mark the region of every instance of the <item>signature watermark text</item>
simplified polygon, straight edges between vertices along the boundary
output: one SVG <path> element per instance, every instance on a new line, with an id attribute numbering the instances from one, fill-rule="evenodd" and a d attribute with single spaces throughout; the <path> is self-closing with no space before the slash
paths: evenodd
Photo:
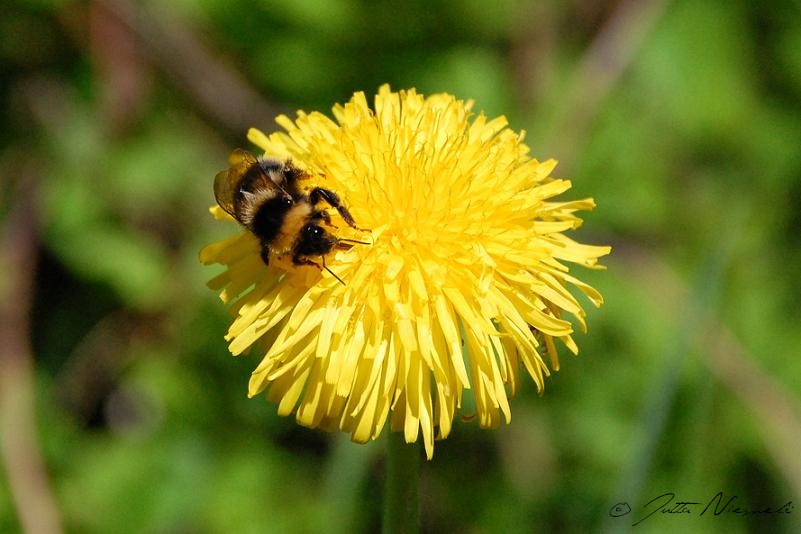
<path id="1" fill-rule="evenodd" d="M 684 515 L 711 516 L 732 515 L 746 516 L 761 515 L 784 515 L 792 513 L 794 506 L 792 500 L 777 506 L 753 506 L 747 505 L 736 495 L 727 496 L 723 492 L 719 492 L 707 501 L 688 501 L 676 499 L 675 493 L 665 493 L 654 498 L 644 505 L 640 513 L 633 524 L 635 527 L 656 514 L 673 515 Z M 629 515 L 633 511 L 627 502 L 621 502 L 614 505 L 609 511 L 609 515 L 613 517 L 621 517 Z"/>

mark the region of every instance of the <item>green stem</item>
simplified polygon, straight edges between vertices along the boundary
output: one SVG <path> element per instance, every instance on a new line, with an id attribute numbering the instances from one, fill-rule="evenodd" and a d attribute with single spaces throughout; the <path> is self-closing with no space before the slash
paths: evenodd
<path id="1" fill-rule="evenodd" d="M 419 532 L 419 500 L 418 489 L 419 467 L 419 450 L 416 444 L 406 444 L 402 432 L 398 433 L 388 432 L 386 460 L 386 479 L 384 501 L 383 526 L 382 530 L 384 534 L 410 534 Z"/>

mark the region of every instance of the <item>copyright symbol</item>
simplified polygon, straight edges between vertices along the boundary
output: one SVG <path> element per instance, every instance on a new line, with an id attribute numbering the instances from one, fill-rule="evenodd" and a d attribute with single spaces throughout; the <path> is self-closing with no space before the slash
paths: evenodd
<path id="1" fill-rule="evenodd" d="M 612 517 L 620 517 L 626 515 L 632 511 L 628 503 L 624 502 L 615 504 L 610 510 L 608 514 Z"/>

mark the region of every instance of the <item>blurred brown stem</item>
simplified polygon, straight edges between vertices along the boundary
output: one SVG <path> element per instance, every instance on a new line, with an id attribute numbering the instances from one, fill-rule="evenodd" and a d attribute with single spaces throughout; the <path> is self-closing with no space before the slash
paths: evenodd
<path id="1" fill-rule="evenodd" d="M 593 120 L 623 74 L 633 61 L 649 33 L 666 8 L 669 0 L 623 0 L 597 35 L 578 64 L 553 124 L 551 139 L 556 139 L 558 144 L 548 152 L 559 155 L 562 172 L 567 172 L 589 135 Z"/>
<path id="2" fill-rule="evenodd" d="M 34 379 L 32 350 L 29 337 L 31 308 L 37 255 L 37 221 L 35 205 L 35 190 L 31 172 L 23 173 L 23 177 L 11 199 L 11 209 L 0 234 L 0 271 L 4 274 L 0 285 L 0 391 L 0 451 L 21 526 L 25 531 L 45 534 L 61 532 L 60 519 L 56 503 L 51 491 L 39 446 L 35 422 Z"/>
<path id="3" fill-rule="evenodd" d="M 700 347 L 707 347 L 708 353 L 705 363 L 710 371 L 720 382 L 728 387 L 742 403 L 748 407 L 764 431 L 762 435 L 764 444 L 779 470 L 785 477 L 796 495 L 801 497 L 801 456 L 798 452 L 798 445 L 801 441 L 801 415 L 798 404 L 783 384 L 763 369 L 738 341 L 730 329 L 718 324 L 709 324 L 707 331 L 697 341 Z"/>
<path id="4" fill-rule="evenodd" d="M 796 446 L 801 442 L 801 410 L 796 399 L 778 379 L 761 366 L 759 362 L 739 341 L 728 327 L 711 315 L 705 315 L 698 336 L 691 340 L 696 353 L 703 355 L 701 361 L 713 376 L 735 396 L 751 412 L 760 428 L 765 449 L 796 495 L 801 497 L 801 457 Z M 618 246 L 615 258 L 625 260 L 621 269 L 632 273 L 632 279 L 643 280 L 643 287 L 658 288 L 658 294 L 653 296 L 661 302 L 673 302 L 677 308 L 687 309 L 693 297 L 689 288 L 669 265 L 643 250 L 627 250 Z"/>
<path id="5" fill-rule="evenodd" d="M 135 2 L 128 0 L 95 0 L 95 11 L 106 10 L 109 16 L 117 18 L 122 24 L 127 25 L 140 40 L 147 56 L 169 76 L 210 116 L 232 132 L 243 133 L 251 126 L 270 127 L 281 110 L 267 102 L 246 80 L 227 58 L 211 47 L 196 29 L 180 17 L 176 9 L 157 8 L 158 2 Z"/>

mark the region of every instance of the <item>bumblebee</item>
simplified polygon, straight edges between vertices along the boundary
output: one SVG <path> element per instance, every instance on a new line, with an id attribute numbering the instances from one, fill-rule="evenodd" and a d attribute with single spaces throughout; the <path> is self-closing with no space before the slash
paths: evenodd
<path id="1" fill-rule="evenodd" d="M 369 244 L 361 241 L 338 238 L 327 231 L 322 225 L 333 227 L 329 213 L 319 206 L 323 201 L 336 210 L 345 222 L 354 229 L 365 231 L 356 226 L 354 219 L 335 193 L 320 187 L 314 187 L 307 191 L 301 188 L 301 182 L 312 177 L 288 161 L 258 157 L 242 149 L 235 149 L 229 157 L 229 169 L 222 171 L 215 176 L 214 193 L 219 206 L 259 239 L 261 246 L 261 258 L 267 266 L 271 255 L 278 257 L 289 255 L 294 265 L 309 265 L 326 270 L 340 282 L 345 283 L 325 265 L 325 256 L 335 248 L 348 249 L 354 244 Z M 322 266 L 309 257 L 321 257 Z"/>

